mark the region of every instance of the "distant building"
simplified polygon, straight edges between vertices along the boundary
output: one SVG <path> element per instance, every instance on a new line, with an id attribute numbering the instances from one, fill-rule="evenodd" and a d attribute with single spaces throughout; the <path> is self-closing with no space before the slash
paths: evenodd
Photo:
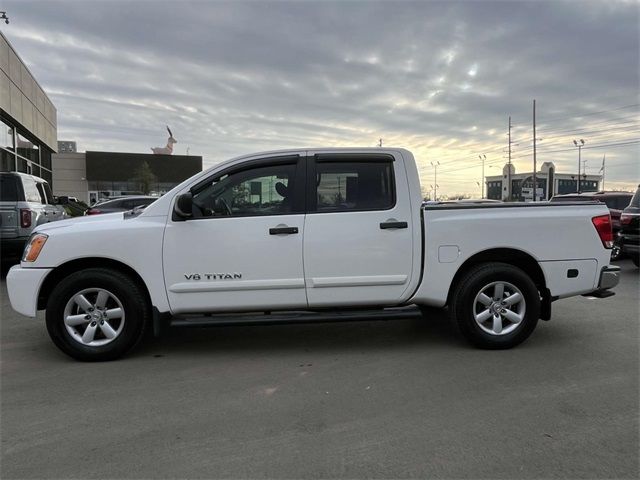
<path id="1" fill-rule="evenodd" d="M 557 173 L 553 162 L 543 162 L 540 171 L 536 172 L 537 195 L 536 200 L 548 200 L 554 195 L 578 192 L 585 192 L 598 191 L 602 175 L 588 175 L 584 174 L 580 176 L 580 185 L 577 184 L 577 173 Z M 533 200 L 533 172 L 516 173 L 514 164 L 504 166 L 502 175 L 490 176 L 485 177 L 487 195 L 487 199 L 508 200 L 510 196 L 512 201 L 520 202 Z"/>
<path id="2" fill-rule="evenodd" d="M 75 141 L 58 141 L 57 143 L 58 149 L 58 153 L 76 153 L 77 151 L 77 146 Z"/>
<path id="3" fill-rule="evenodd" d="M 57 112 L 53 104 L 4 35 L 0 31 L 0 171 L 17 171 L 32 174 L 43 178 L 52 183 L 51 156 L 57 147 Z"/>
<path id="4" fill-rule="evenodd" d="M 202 170 L 202 156 L 144 154 L 134 153 L 89 151 L 85 153 L 59 153 L 53 155 L 53 187 L 54 195 L 75 197 L 89 204 L 115 196 L 142 194 L 140 182 L 135 178 L 140 167 L 146 162 L 156 180 L 152 185 L 152 194 L 160 195 L 165 193 L 181 182 Z"/>

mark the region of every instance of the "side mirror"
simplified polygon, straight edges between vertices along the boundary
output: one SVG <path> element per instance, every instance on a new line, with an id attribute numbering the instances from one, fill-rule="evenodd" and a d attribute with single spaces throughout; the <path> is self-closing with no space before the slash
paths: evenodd
<path id="1" fill-rule="evenodd" d="M 176 215 L 180 218 L 185 219 L 192 217 L 193 199 L 192 193 L 188 192 L 182 194 L 177 197 L 174 207 L 174 211 Z"/>

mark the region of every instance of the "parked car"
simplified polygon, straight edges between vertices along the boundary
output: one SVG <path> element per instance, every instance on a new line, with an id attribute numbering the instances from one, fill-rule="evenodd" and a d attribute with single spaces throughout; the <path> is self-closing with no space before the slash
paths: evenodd
<path id="1" fill-rule="evenodd" d="M 633 192 L 607 191 L 600 191 L 598 192 L 588 192 L 571 194 L 557 195 L 551 198 L 550 202 L 554 203 L 559 202 L 595 201 L 599 201 L 606 204 L 610 211 L 613 231 L 615 235 L 620 230 L 620 217 L 623 209 L 627 207 L 633 196 Z"/>
<path id="2" fill-rule="evenodd" d="M 120 212 L 132 210 L 136 208 L 147 206 L 159 198 L 158 197 L 144 196 L 125 196 L 112 199 L 97 203 L 86 210 L 85 215 L 94 215 L 98 214 Z"/>
<path id="3" fill-rule="evenodd" d="M 448 307 L 464 336 L 477 347 L 495 349 L 514 347 L 529 337 L 540 319 L 550 319 L 552 301 L 581 294 L 607 298 L 619 279 L 619 267 L 608 265 L 613 241 L 609 211 L 603 203 L 511 204 L 504 203 L 421 205 L 421 190 L 414 156 L 408 150 L 376 148 L 269 152 L 228 160 L 187 180 L 137 214 L 92 216 L 38 228 L 28 244 L 22 264 L 9 270 L 7 284 L 11 306 L 19 313 L 31 317 L 44 308 L 49 336 L 62 351 L 79 360 L 107 360 L 117 358 L 134 348 L 148 328 L 159 334 L 168 326 L 178 327 L 362 319 L 403 316 L 403 306 Z"/>
<path id="4" fill-rule="evenodd" d="M 49 185 L 44 179 L 29 174 L 14 172 L 0 172 L 0 247 L 3 260 L 11 261 L 19 259 L 27 241 L 32 232 L 37 226 L 66 218 L 66 214 L 63 207 L 57 204 Z"/>
<path id="5" fill-rule="evenodd" d="M 640 184 L 629 204 L 623 211 L 620 218 L 621 227 L 616 239 L 614 250 L 619 248 L 621 253 L 630 256 L 636 267 L 640 267 Z"/>

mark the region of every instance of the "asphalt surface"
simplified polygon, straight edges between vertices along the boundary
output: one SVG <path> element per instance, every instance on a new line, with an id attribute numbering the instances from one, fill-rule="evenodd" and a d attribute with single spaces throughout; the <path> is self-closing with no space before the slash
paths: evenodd
<path id="1" fill-rule="evenodd" d="M 432 478 L 639 478 L 639 438 L 639 273 L 630 261 L 622 261 L 622 281 L 615 297 L 596 301 L 581 297 L 555 302 L 552 322 L 541 322 L 528 342 L 511 351 L 479 351 L 464 344 L 442 314 L 428 319 L 329 324 L 223 328 L 174 332 L 170 337 L 147 344 L 122 361 L 97 364 L 76 363 L 59 352 L 49 340 L 43 321 L 24 318 L 10 310 L 4 281 L 2 285 L 1 353 L 1 478 L 11 478 Z"/>

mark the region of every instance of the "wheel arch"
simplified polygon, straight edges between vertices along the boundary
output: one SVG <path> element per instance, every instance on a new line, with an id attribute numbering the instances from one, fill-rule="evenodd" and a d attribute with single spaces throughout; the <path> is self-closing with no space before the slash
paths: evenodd
<path id="1" fill-rule="evenodd" d="M 101 257 L 87 257 L 85 258 L 75 259 L 64 263 L 54 268 L 45 278 L 38 293 L 37 308 L 39 310 L 45 309 L 50 295 L 52 291 L 59 282 L 67 276 L 75 272 L 91 268 L 106 268 L 116 270 L 129 276 L 143 288 L 149 307 L 153 306 L 149 289 L 141 276 L 130 266 L 120 261 L 109 258 Z"/>
<path id="2" fill-rule="evenodd" d="M 480 264 L 494 262 L 508 264 L 519 268 L 525 272 L 533 281 L 538 289 L 543 299 L 546 300 L 549 294 L 546 284 L 546 280 L 543 271 L 538 262 L 533 256 L 521 250 L 510 248 L 496 248 L 478 252 L 466 260 L 460 267 L 455 274 L 448 291 L 447 300 L 447 304 L 450 304 L 451 298 L 459 283 L 466 273 L 474 267 Z"/>

